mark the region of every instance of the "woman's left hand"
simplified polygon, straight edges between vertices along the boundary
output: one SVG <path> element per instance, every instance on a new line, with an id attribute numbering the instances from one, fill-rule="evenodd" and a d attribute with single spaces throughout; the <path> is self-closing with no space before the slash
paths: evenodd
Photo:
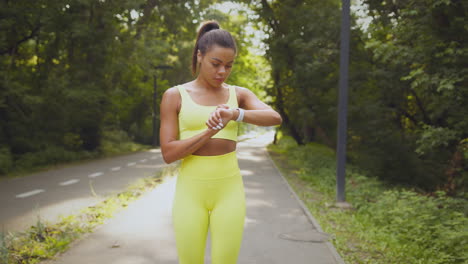
<path id="1" fill-rule="evenodd" d="M 211 113 L 209 118 L 207 122 L 205 123 L 212 129 L 214 129 L 219 130 L 225 127 L 229 121 L 233 118 L 235 109 L 230 109 L 228 105 L 224 104 L 222 104 L 217 106 L 216 110 Z"/>

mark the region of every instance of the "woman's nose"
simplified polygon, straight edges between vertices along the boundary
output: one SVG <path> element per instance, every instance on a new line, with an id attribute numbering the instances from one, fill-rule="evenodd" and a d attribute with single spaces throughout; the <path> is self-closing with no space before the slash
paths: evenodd
<path id="1" fill-rule="evenodd" d="M 220 66 L 219 71 L 217 72 L 221 73 L 225 73 L 226 71 L 225 66 Z"/>

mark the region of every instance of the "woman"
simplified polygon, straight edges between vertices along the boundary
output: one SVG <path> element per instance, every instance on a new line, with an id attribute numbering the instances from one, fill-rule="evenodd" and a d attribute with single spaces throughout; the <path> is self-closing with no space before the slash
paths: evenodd
<path id="1" fill-rule="evenodd" d="M 243 232 L 245 213 L 245 196 L 243 182 L 236 155 L 236 147 L 238 122 L 245 122 L 261 126 L 279 125 L 282 121 L 281 116 L 269 106 L 262 102 L 249 89 L 226 84 L 225 82 L 231 72 L 237 51 L 235 41 L 229 32 L 221 29 L 216 21 L 207 21 L 199 29 L 192 59 L 192 72 L 196 79 L 187 83 L 170 88 L 163 95 L 160 107 L 161 119 L 160 140 L 163 159 L 167 164 L 182 159 L 181 166 L 177 180 L 172 215 L 178 255 L 180 264 L 203 264 L 208 228 L 210 228 L 212 247 L 212 264 L 236 264 L 240 249 Z"/>

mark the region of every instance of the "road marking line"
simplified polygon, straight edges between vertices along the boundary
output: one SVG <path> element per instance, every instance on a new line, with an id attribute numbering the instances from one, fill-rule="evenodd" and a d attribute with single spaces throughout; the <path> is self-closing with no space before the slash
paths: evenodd
<path id="1" fill-rule="evenodd" d="M 89 178 L 93 178 L 103 175 L 103 173 L 102 172 L 99 172 L 95 173 L 88 175 Z"/>
<path id="2" fill-rule="evenodd" d="M 113 171 L 117 171 L 121 169 L 121 167 L 115 167 L 110 169 Z"/>
<path id="3" fill-rule="evenodd" d="M 132 166 L 136 164 L 135 162 L 130 162 L 132 163 L 128 163 L 127 166 Z"/>
<path id="4" fill-rule="evenodd" d="M 146 162 L 147 160 L 148 159 L 144 159 L 140 160 L 140 162 Z"/>
<path id="5" fill-rule="evenodd" d="M 59 183 L 59 185 L 64 186 L 65 186 L 69 185 L 74 184 L 80 181 L 79 179 L 73 179 Z"/>
<path id="6" fill-rule="evenodd" d="M 16 198 L 24 198 L 35 195 L 46 191 L 42 189 L 38 189 L 31 191 L 16 195 Z"/>

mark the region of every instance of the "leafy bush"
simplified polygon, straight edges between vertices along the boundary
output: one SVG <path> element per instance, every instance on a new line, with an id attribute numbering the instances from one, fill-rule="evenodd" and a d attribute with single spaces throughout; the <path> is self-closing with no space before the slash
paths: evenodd
<path id="1" fill-rule="evenodd" d="M 9 148 L 5 147 L 1 147 L 0 150 L 0 174 L 4 174 L 8 172 L 12 169 L 13 165 L 13 162 L 11 154 Z"/>
<path id="2" fill-rule="evenodd" d="M 83 140 L 81 139 L 79 134 L 73 133 L 68 133 L 65 133 L 63 137 L 63 143 L 66 148 L 70 150 L 79 150 L 81 149 L 83 144 Z"/>
<path id="3" fill-rule="evenodd" d="M 143 148 L 141 145 L 134 143 L 125 131 L 121 130 L 113 130 L 109 131 L 105 131 L 104 130 L 100 148 L 100 152 L 106 154 L 112 154 L 125 152 L 141 150 Z"/>
<path id="4" fill-rule="evenodd" d="M 15 162 L 15 167 L 18 169 L 28 169 L 41 166 L 44 166 L 77 160 L 89 158 L 96 157 L 96 153 L 85 151 L 74 151 L 66 150 L 64 147 L 52 145 L 49 145 L 44 149 L 40 151 L 26 153 L 20 156 Z"/>
<path id="5" fill-rule="evenodd" d="M 460 200 L 449 198 L 442 192 L 437 193 L 434 197 L 421 195 L 413 191 L 405 190 L 385 190 L 374 203 L 362 203 L 357 214 L 368 218 L 382 236 L 380 243 L 391 243 L 393 254 L 405 263 L 416 263 L 422 259 L 426 263 L 458 263 L 463 259 L 468 260 L 467 248 L 468 236 L 466 229 L 468 225 L 468 219 L 463 212 L 464 203 Z"/>

